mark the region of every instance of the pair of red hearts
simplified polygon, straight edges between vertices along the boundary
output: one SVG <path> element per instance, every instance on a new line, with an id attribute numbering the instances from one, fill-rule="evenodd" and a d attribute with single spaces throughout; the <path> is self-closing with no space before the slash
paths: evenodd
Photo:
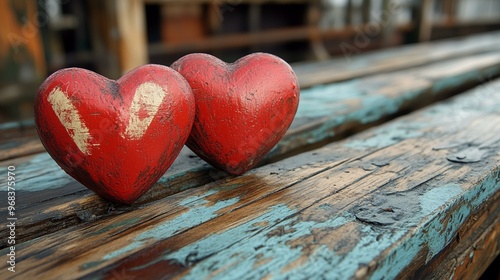
<path id="1" fill-rule="evenodd" d="M 111 80 L 87 70 L 76 68 L 63 69 L 50 76 L 41 86 L 35 101 L 35 121 L 41 141 L 54 160 L 71 176 L 102 197 L 115 202 L 131 204 L 145 192 L 166 172 L 185 144 L 199 156 L 214 166 L 234 175 L 239 175 L 254 167 L 271 148 L 282 138 L 292 121 L 298 105 L 299 89 L 297 78 L 289 65 L 278 57 L 268 54 L 259 53 L 246 56 L 232 64 L 227 64 L 212 56 L 204 54 L 191 54 L 180 59 L 171 66 L 147 65 L 136 68 L 116 81 Z"/>

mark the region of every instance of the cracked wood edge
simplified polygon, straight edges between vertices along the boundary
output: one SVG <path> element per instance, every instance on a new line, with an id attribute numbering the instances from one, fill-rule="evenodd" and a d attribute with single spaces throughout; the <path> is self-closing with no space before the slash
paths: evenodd
<path id="1" fill-rule="evenodd" d="M 390 116 L 398 113 L 411 105 L 417 106 L 430 102 L 471 83 L 490 79 L 500 73 L 500 53 L 476 56 L 405 71 L 389 75 L 378 75 L 355 81 L 318 87 L 303 93 L 297 119 L 288 134 L 270 153 L 268 158 L 278 158 L 291 151 L 312 143 L 320 142 L 333 137 L 338 137 L 365 125 L 373 125 Z M 65 174 L 45 152 L 33 157 L 18 158 L 0 163 L 0 167 L 15 164 L 21 173 L 17 176 L 21 183 L 17 195 L 25 207 L 16 210 L 24 218 L 17 223 L 21 233 L 18 239 L 22 242 L 78 223 L 93 221 L 99 218 L 132 210 L 150 202 L 183 190 L 202 185 L 228 176 L 224 173 L 213 169 L 185 149 L 167 172 L 153 188 L 140 198 L 133 207 L 127 207 L 113 204 L 101 199 Z M 312 127 L 310 123 L 303 124 L 300 117 L 318 120 Z M 0 248 L 6 247 L 6 241 L 2 239 Z M 2 209 L 6 208 L 5 202 L 0 202 Z M 8 229 L 1 229 L 0 232 L 6 233 Z"/>
<path id="2" fill-rule="evenodd" d="M 203 278 L 268 277 L 285 278 L 292 275 L 306 278 L 323 276 L 329 279 L 355 277 L 376 279 L 397 277 L 401 272 L 412 273 L 418 268 L 411 265 L 414 260 L 426 266 L 450 245 L 469 218 L 494 199 L 500 189 L 500 156 L 497 152 L 500 147 L 500 116 L 500 96 L 495 92 L 500 86 L 499 80 L 454 98 L 324 147 L 256 169 L 240 177 L 228 178 L 164 198 L 132 211 L 96 222 L 82 224 L 29 241 L 18 247 L 23 256 L 18 265 L 24 269 L 14 277 L 42 276 L 53 279 L 71 278 L 106 279 L 118 272 L 130 276 L 198 279 Z M 448 160 L 449 155 L 478 157 L 471 148 L 484 151 L 476 162 L 459 163 Z M 413 173 L 425 175 L 418 183 Z"/>

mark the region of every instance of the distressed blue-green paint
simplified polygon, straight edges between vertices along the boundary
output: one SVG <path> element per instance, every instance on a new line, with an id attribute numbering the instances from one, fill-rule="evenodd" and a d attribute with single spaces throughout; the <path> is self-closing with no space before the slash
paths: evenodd
<path id="1" fill-rule="evenodd" d="M 1 144 L 0 145 L 0 150 L 6 150 L 14 148 L 16 148 L 19 144 L 18 142 L 12 141 L 13 142 L 8 142 Z"/>
<path id="2" fill-rule="evenodd" d="M 210 235 L 175 252 L 167 252 L 161 259 L 154 261 L 168 260 L 187 265 L 188 256 L 195 256 L 196 260 L 210 256 L 209 258 L 196 264 L 184 279 L 201 279 L 209 273 L 226 266 L 230 263 L 232 267 L 225 270 L 222 275 L 217 275 L 215 279 L 235 279 L 239 277 L 247 277 L 254 278 L 262 277 L 269 273 L 274 273 L 277 267 L 283 267 L 300 257 L 302 253 L 302 247 L 290 248 L 287 242 L 307 235 L 317 228 L 335 228 L 355 219 L 351 217 L 334 217 L 324 222 L 306 221 L 299 221 L 295 218 L 286 219 L 297 212 L 284 205 L 273 205 L 260 216 L 236 227 L 231 228 L 223 232 Z M 255 258 L 255 254 L 261 254 L 261 259 L 270 259 L 268 263 L 254 269 L 254 265 L 260 260 Z M 135 269 L 145 269 L 155 263 L 151 263 Z M 281 228 L 282 236 L 276 232 L 276 228 Z"/>
<path id="3" fill-rule="evenodd" d="M 397 97 L 388 97 L 383 95 L 373 94 L 368 95 L 362 99 L 362 107 L 359 111 L 353 112 L 355 115 L 352 120 L 359 120 L 361 124 L 366 124 L 378 121 L 384 117 L 396 114 L 405 103 L 411 100 L 417 100 L 419 96 L 423 95 L 429 89 L 426 87 L 420 87 L 411 89 L 401 92 L 401 95 Z"/>
<path id="4" fill-rule="evenodd" d="M 91 236 L 94 236 L 99 235 L 114 229 L 121 228 L 121 227 L 135 225 L 136 223 L 141 221 L 141 218 L 137 217 L 135 218 L 133 218 L 121 221 L 102 228 L 99 230 L 91 233 Z"/>
<path id="5" fill-rule="evenodd" d="M 432 201 L 435 205 L 430 205 L 429 197 L 436 193 L 433 188 L 423 195 L 424 199 L 421 199 L 422 211 L 410 220 L 406 222 L 404 227 L 399 226 L 401 231 L 406 230 L 411 237 L 402 239 L 398 246 L 394 248 L 382 262 L 378 264 L 376 271 L 372 274 L 371 279 L 391 279 L 396 277 L 405 267 L 409 265 L 416 255 L 426 246 L 429 250 L 426 260 L 427 263 L 430 260 L 452 241 L 460 227 L 470 215 L 473 210 L 493 196 L 496 192 L 500 190 L 500 184 L 498 178 L 500 174 L 499 170 L 495 170 L 487 176 L 476 186 L 465 191 L 459 185 L 451 184 L 441 187 L 437 195 L 442 197 L 444 201 L 436 199 Z M 420 223 L 414 232 L 407 225 L 413 223 Z M 444 225 L 443 220 L 444 215 L 450 217 Z M 449 195 L 441 194 L 447 190 L 453 193 Z"/>
<path id="6" fill-rule="evenodd" d="M 477 69 L 472 71 L 466 72 L 458 74 L 459 75 L 441 77 L 435 80 L 432 86 L 431 92 L 434 94 L 437 94 L 447 90 L 454 89 L 458 88 L 467 82 L 479 82 L 479 78 L 481 74 Z"/>
<path id="7" fill-rule="evenodd" d="M 480 69 L 466 70 L 462 73 L 435 78 L 425 77 L 425 71 L 422 69 L 423 79 L 429 80 L 429 85 L 405 91 L 396 97 L 389 97 L 373 92 L 363 84 L 364 79 L 359 79 L 323 86 L 314 87 L 303 91 L 296 118 L 306 117 L 319 119 L 324 118 L 322 125 L 312 130 L 291 137 L 287 137 L 274 148 L 271 154 L 278 154 L 280 150 L 304 143 L 313 144 L 335 136 L 335 128 L 348 122 L 357 122 L 363 124 L 369 124 L 382 119 L 387 116 L 393 115 L 400 111 L 401 106 L 406 102 L 417 99 L 428 91 L 437 94 L 471 82 L 479 82 L 484 75 L 492 76 L 498 74 L 500 70 L 496 64 Z M 350 99 L 358 99 L 362 102 L 359 108 L 349 108 L 345 102 Z M 449 67 L 454 67 L 457 62 L 453 61 L 449 63 Z M 424 66 L 423 69 L 430 66 Z M 385 82 L 389 84 L 391 81 Z"/>
<path id="8" fill-rule="evenodd" d="M 294 64 L 293 67 L 300 79 L 302 73 L 308 74 L 327 71 L 335 73 L 347 70 L 353 71 L 348 78 L 356 78 L 376 70 L 380 70 L 380 63 L 384 64 L 389 60 L 399 59 L 406 62 L 403 64 L 391 65 L 390 70 L 392 71 L 400 69 L 418 66 L 429 62 L 429 58 L 434 58 L 434 54 L 440 53 L 441 60 L 454 58 L 458 58 L 462 56 L 469 56 L 498 50 L 498 34 L 490 34 L 474 35 L 469 37 L 443 41 L 430 44 L 425 44 L 402 46 L 385 50 L 380 50 L 376 52 L 357 55 L 352 57 L 348 61 L 344 58 L 333 59 L 319 63 L 304 63 Z M 413 59 L 407 60 L 408 57 L 412 58 L 427 52 L 432 53 L 428 57 L 417 60 Z M 335 80 L 344 79 L 334 75 L 331 77 Z M 390 69 L 381 70 L 386 73 Z M 446 61 L 442 61 L 439 63 L 446 63 Z"/>
<path id="9" fill-rule="evenodd" d="M 126 246 L 107 254 L 102 258 L 102 261 L 105 261 L 116 258 L 136 249 L 140 247 L 140 246 L 144 244 L 141 242 L 133 242 Z"/>
<path id="10" fill-rule="evenodd" d="M 19 129 L 28 127 L 32 127 L 35 125 L 34 120 L 35 119 L 28 119 L 30 120 L 25 120 L 21 121 L 13 122 L 0 123 L 0 130 Z"/>
<path id="11" fill-rule="evenodd" d="M 210 206 L 205 205 L 210 203 L 204 198 L 215 193 L 214 191 L 208 191 L 205 195 L 197 197 L 192 197 L 179 202 L 179 205 L 189 207 L 187 211 L 171 220 L 161 223 L 150 229 L 143 232 L 134 238 L 130 244 L 124 247 L 107 254 L 101 260 L 105 261 L 122 256 L 129 252 L 136 250 L 144 245 L 147 241 L 160 240 L 169 237 L 181 231 L 195 226 L 214 218 L 219 215 L 216 212 L 224 208 L 239 202 L 239 197 L 218 201 L 214 204 Z"/>
<path id="12" fill-rule="evenodd" d="M 203 172 L 212 167 L 203 162 L 198 162 L 197 166 L 179 171 L 167 171 L 167 173 L 158 180 L 158 183 L 163 185 L 167 188 L 169 187 L 171 182 L 179 178 L 186 176 L 190 173 Z M 183 181 L 183 184 L 180 189 L 182 191 L 198 186 L 199 186 L 199 182 L 196 180 L 189 180 L 187 181 Z M 175 162 L 173 166 L 175 168 Z"/>
<path id="13" fill-rule="evenodd" d="M 284 274 L 278 274 L 276 279 L 284 279 L 293 278 L 297 275 L 299 279 L 348 279 L 352 278 L 360 267 L 368 264 L 384 250 L 390 247 L 401 237 L 403 233 L 398 231 L 392 232 L 387 231 L 385 234 L 381 235 L 379 231 L 375 231 L 371 226 L 363 224 L 359 224 L 359 239 L 354 247 L 350 251 L 343 255 L 333 252 L 325 246 L 322 246 L 311 255 L 306 263 Z"/>
<path id="14" fill-rule="evenodd" d="M 207 191 L 202 195 L 196 196 L 192 196 L 185 199 L 179 202 L 178 204 L 182 206 L 191 207 L 198 207 L 203 205 L 207 203 L 207 201 L 203 199 L 214 194 L 218 192 L 217 191 L 213 189 L 211 189 Z"/>
<path id="15" fill-rule="evenodd" d="M 372 92 L 370 88 L 363 84 L 364 79 L 360 79 L 334 84 L 322 85 L 301 91 L 301 97 L 297 113 L 297 117 L 314 118 L 319 118 L 328 116 L 339 117 L 339 112 L 346 112 L 346 118 L 341 118 L 342 122 L 349 121 L 356 121 L 363 124 L 370 123 L 379 120 L 383 117 L 398 112 L 402 104 L 407 101 L 414 99 L 426 92 L 427 88 L 418 88 L 409 90 L 402 92 L 400 96 L 394 97 L 390 97 Z M 347 105 L 348 100 L 360 101 L 360 107 L 352 108 Z M 386 81 L 385 83 L 389 84 L 393 81 Z"/>
<path id="16" fill-rule="evenodd" d="M 409 241 L 408 239 L 404 239 L 404 236 L 409 233 L 402 230 L 396 232 L 397 236 L 392 240 L 388 240 L 391 242 L 400 242 L 397 247 L 390 252 L 385 259 L 378 263 L 376 269 L 370 277 L 370 279 L 380 280 L 383 279 L 395 279 L 414 259 L 420 251 L 425 244 L 421 244 L 420 242 Z"/>
<path id="17" fill-rule="evenodd" d="M 89 262 L 82 265 L 82 269 L 85 270 L 91 269 L 101 264 L 101 262 L 99 261 L 91 261 L 93 262 Z M 96 278 L 94 279 L 99 279 L 97 278 Z"/>
<path id="18" fill-rule="evenodd" d="M 460 194 L 460 199 L 453 200 L 453 205 L 450 206 L 446 212 L 450 212 L 451 206 L 455 207 L 454 212 L 450 213 L 446 225 L 443 225 L 443 220 L 437 219 L 428 225 L 428 233 L 429 237 L 428 241 L 429 251 L 427 258 L 427 262 L 431 259 L 445 247 L 455 236 L 458 229 L 466 219 L 474 210 L 500 190 L 500 185 L 498 181 L 498 170 L 483 179 L 479 185 L 467 191 Z"/>
<path id="19" fill-rule="evenodd" d="M 397 97 L 389 97 L 373 93 L 368 94 L 366 87 L 361 79 L 336 84 L 319 86 L 306 90 L 302 93 L 297 114 L 297 118 L 310 117 L 308 118 L 322 119 L 322 123 L 317 127 L 297 135 L 286 136 L 271 152 L 270 155 L 279 154 L 282 149 L 289 149 L 293 147 L 302 145 L 302 143 L 312 144 L 335 137 L 335 129 L 349 122 L 364 124 L 368 124 L 373 123 L 398 112 L 403 104 L 410 100 L 415 100 L 429 89 L 424 87 L 407 90 Z M 359 100 L 360 104 L 356 108 L 352 108 L 347 105 L 347 100 Z"/>
<path id="20" fill-rule="evenodd" d="M 331 84 L 318 86 L 301 91 L 301 98 L 296 118 L 302 118 L 323 119 L 321 125 L 311 130 L 305 130 L 301 133 L 285 137 L 270 153 L 269 157 L 276 156 L 285 151 L 299 147 L 305 143 L 312 144 L 335 137 L 335 129 L 349 122 L 355 122 L 363 124 L 373 123 L 387 116 L 395 114 L 404 103 L 409 100 L 414 100 L 430 89 L 425 86 L 401 92 L 399 96 L 393 97 L 387 97 L 373 92 L 381 85 L 369 84 L 370 79 L 358 79 Z M 45 152 L 39 156 L 42 160 L 34 160 L 26 165 L 19 166 L 28 169 L 34 169 L 29 171 L 30 175 L 38 175 L 21 184 L 22 191 L 38 191 L 58 188 L 75 181 L 63 172 Z M 499 73 L 498 66 L 494 65 L 478 70 L 467 70 L 463 73 L 456 74 L 449 76 L 436 78 L 433 82 L 433 91 L 437 92 L 452 87 L 463 84 L 471 79 L 481 82 L 482 78 L 487 79 Z M 188 169 L 183 169 L 174 174 L 168 173 L 160 179 L 159 183 L 168 186 L 170 182 L 189 173 L 209 169 L 208 164 Z M 350 144 L 361 149 L 367 147 L 376 147 L 380 145 L 380 140 L 388 139 L 383 137 L 369 140 L 364 143 L 355 142 Z M 195 180 L 190 180 L 183 183 L 182 190 L 198 186 L 199 182 Z M 359 107 L 352 108 L 346 101 L 360 99 Z M 4 128 L 17 127 L 17 123 L 4 124 Z M 395 141 L 386 141 L 385 145 L 392 145 Z M 0 184 L 5 183 L 5 177 L 0 179 Z M 418 70 L 425 73 L 426 66 Z M 450 63 L 451 67 L 458 62 L 454 61 Z M 391 81 L 382 81 L 390 85 Z M 398 137 L 400 133 L 392 132 Z M 407 134 L 402 137 L 412 137 Z M 455 115 L 456 111 L 449 114 Z"/>
<path id="21" fill-rule="evenodd" d="M 484 178 L 478 188 L 469 191 L 464 194 L 464 200 L 469 202 L 473 209 L 475 209 L 485 202 L 491 197 L 498 191 L 500 190 L 500 167 L 495 168 L 489 175 Z"/>
<path id="22" fill-rule="evenodd" d="M 347 147 L 359 150 L 365 150 L 371 148 L 382 148 L 387 147 L 400 142 L 405 139 L 416 138 L 422 136 L 421 125 L 412 123 L 406 123 L 399 122 L 395 123 L 392 123 L 372 132 L 375 134 L 371 137 L 350 141 L 345 144 Z"/>
<path id="23" fill-rule="evenodd" d="M 15 172 L 16 176 L 16 190 L 19 191 L 33 192 L 60 188 L 74 180 L 65 173 L 52 159 L 47 153 L 42 153 L 33 157 L 27 162 L 18 165 Z M 7 185 L 6 181 L 7 177 L 3 175 L 0 179 L 0 185 Z"/>
<path id="24" fill-rule="evenodd" d="M 243 254 L 248 253 L 249 258 L 252 252 L 241 252 L 235 256 L 236 250 L 230 248 L 233 244 L 244 239 L 249 240 L 248 246 L 253 250 L 258 246 L 264 244 L 255 239 L 252 233 L 261 231 L 263 230 L 255 225 L 264 222 L 268 222 L 272 225 L 284 218 L 296 212 L 284 205 L 271 206 L 268 212 L 246 223 L 227 230 L 221 233 L 213 234 L 192 244 L 172 253 L 168 253 L 161 258 L 164 260 L 172 260 L 182 264 L 187 265 L 186 261 L 188 256 L 195 253 L 197 258 L 202 258 L 215 253 L 224 252 L 222 256 L 215 256 L 209 264 L 223 264 L 229 256 L 240 269 L 247 271 L 251 269 L 254 260 L 245 258 Z M 186 276 L 186 279 L 202 279 L 198 277 L 207 271 L 206 263 L 201 262 L 192 270 L 190 274 Z"/>
<path id="25" fill-rule="evenodd" d="M 462 188 L 457 184 L 454 183 L 442 186 L 438 186 L 434 188 L 423 194 L 420 198 L 420 202 L 421 210 L 424 216 L 429 215 L 433 212 L 441 207 L 446 203 L 456 196 L 460 195 L 462 192 Z"/>
<path id="26" fill-rule="evenodd" d="M 201 259 L 184 278 L 189 279 L 201 279 L 219 269 L 223 270 L 213 279 L 258 278 L 269 275 L 274 279 L 314 278 L 322 276 L 328 279 L 344 279 L 352 277 L 361 266 L 367 265 L 382 254 L 385 250 L 391 250 L 388 255 L 377 264 L 375 272 L 371 275 L 371 279 L 395 278 L 418 255 L 425 245 L 429 250 L 428 261 L 450 243 L 458 229 L 469 215 L 474 204 L 478 205 L 485 201 L 499 189 L 497 172 L 483 180 L 480 185 L 465 192 L 459 184 L 449 184 L 431 188 L 420 196 L 421 210 L 412 217 L 390 227 L 375 227 L 368 224 L 359 224 L 359 239 L 354 248 L 342 255 L 320 245 L 308 258 L 304 264 L 284 272 L 282 269 L 303 255 L 302 246 L 292 248 L 288 242 L 310 235 L 314 229 L 336 228 L 356 220 L 354 216 L 346 212 L 340 213 L 323 222 L 311 221 L 303 221 L 293 217 L 297 212 L 284 205 L 271 206 L 264 214 L 243 224 L 220 233 L 215 233 L 174 252 L 168 252 L 156 261 L 167 260 L 190 266 L 189 262 Z M 263 259 L 270 260 L 259 266 L 255 266 L 258 261 Z M 445 214 L 449 217 L 445 226 L 442 220 Z M 151 263 L 134 269 L 147 269 Z M 282 234 L 276 234 L 279 227 Z M 416 194 L 408 193 L 409 197 Z"/>
<path id="27" fill-rule="evenodd" d="M 345 105 L 345 101 L 352 99 L 353 100 L 359 99 L 366 95 L 366 91 L 360 88 L 360 80 L 352 80 L 350 81 L 325 85 L 316 86 L 308 89 L 302 90 L 298 109 L 297 110 L 297 117 L 306 117 L 315 118 L 332 115 L 333 112 L 345 111 L 349 108 Z"/>
<path id="28" fill-rule="evenodd" d="M 244 237 L 243 243 L 231 244 L 221 252 L 220 251 L 207 259 L 199 262 L 184 279 L 201 279 L 207 274 L 221 268 L 225 267 L 228 263 L 228 258 L 232 266 L 213 278 L 217 279 L 236 279 L 241 278 L 258 279 L 270 274 L 272 278 L 276 278 L 280 276 L 280 269 L 286 266 L 301 257 L 303 246 L 298 246 L 292 249 L 288 242 L 305 236 L 311 234 L 313 229 L 320 228 L 322 229 L 335 228 L 343 225 L 350 220 L 344 217 L 335 217 L 324 222 L 304 221 L 298 221 L 295 219 L 285 219 L 293 212 L 284 206 L 273 209 L 272 214 L 270 218 L 276 220 L 277 217 L 284 220 L 275 225 L 272 221 L 269 226 L 264 226 L 261 230 L 254 233 L 248 231 L 248 226 L 239 227 L 238 231 L 242 233 Z M 255 255 L 261 254 L 260 260 L 264 259 L 268 259 L 268 262 L 256 267 L 256 264 L 259 260 Z M 279 227 L 283 227 L 283 235 L 272 232 Z M 212 237 L 212 239 L 231 240 L 222 235 Z M 190 246 L 191 251 L 200 248 L 198 243 Z M 261 219 L 257 219 L 248 224 L 251 224 L 261 221 Z M 184 251 L 182 255 L 176 256 L 182 258 L 188 251 Z M 210 243 L 207 241 L 205 247 L 210 248 Z M 336 254 L 330 251 L 331 256 Z M 243 238 L 239 235 L 238 239 Z"/>
<path id="29" fill-rule="evenodd" d="M 462 218 L 468 216 L 469 212 L 464 215 L 452 215 L 445 226 L 440 219 L 435 219 L 427 225 L 427 245 L 429 250 L 428 252 L 427 261 L 429 260 L 448 244 L 454 236 L 455 232 L 463 222 Z M 463 194 L 462 188 L 457 184 L 449 184 L 443 186 L 435 187 L 428 191 L 420 197 L 421 213 L 421 218 L 424 219 L 428 216 L 432 216 L 432 213 L 456 201 L 455 198 Z"/>

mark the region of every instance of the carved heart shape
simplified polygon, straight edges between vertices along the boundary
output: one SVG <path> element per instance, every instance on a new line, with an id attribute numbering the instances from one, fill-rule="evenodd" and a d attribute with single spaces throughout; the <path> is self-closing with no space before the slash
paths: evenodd
<path id="1" fill-rule="evenodd" d="M 168 67 L 157 65 L 145 65 L 129 72 L 117 81 L 113 81 L 88 70 L 76 68 L 63 69 L 50 76 L 41 86 L 35 100 L 35 120 L 38 133 L 43 144 L 48 152 L 64 171 L 88 188 L 102 197 L 115 202 L 131 204 L 145 192 L 165 173 L 179 153 L 188 137 L 194 119 L 195 107 L 192 92 L 186 80 L 178 73 Z"/>
<path id="2" fill-rule="evenodd" d="M 299 96 L 299 89 L 297 77 L 290 66 L 283 60 L 273 55 L 261 53 L 256 53 L 244 57 L 232 64 L 227 64 L 212 56 L 205 54 L 191 54 L 183 57 L 174 63 L 171 67 L 183 75 L 189 83 L 195 96 L 196 110 L 195 122 L 186 145 L 199 156 L 214 166 L 234 175 L 241 175 L 256 165 L 275 145 L 284 135 L 293 120 L 298 106 Z"/>

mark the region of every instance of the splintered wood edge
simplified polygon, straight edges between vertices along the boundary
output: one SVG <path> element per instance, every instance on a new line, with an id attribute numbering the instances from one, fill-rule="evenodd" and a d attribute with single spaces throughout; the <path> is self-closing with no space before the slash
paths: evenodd
<path id="1" fill-rule="evenodd" d="M 457 231 L 456 236 L 449 245 L 428 263 L 417 269 L 409 271 L 410 273 L 403 272 L 400 276 L 405 279 L 477 279 L 481 276 L 500 253 L 500 192 L 497 191 L 491 199 L 486 203 L 482 204 L 478 210 L 471 214 Z M 413 263 L 417 268 L 422 264 Z"/>
<path id="2" fill-rule="evenodd" d="M 122 215 L 104 219 L 98 223 L 84 224 L 56 232 L 20 245 L 25 258 L 17 264 L 24 268 L 15 277 L 43 276 L 53 278 L 68 276 L 74 277 L 103 278 L 117 272 L 127 275 L 178 277 L 193 278 L 241 276 L 254 277 L 302 275 L 306 278 L 321 275 L 328 277 L 395 277 L 402 272 L 409 273 L 416 270 L 412 262 L 428 264 L 454 240 L 461 229 L 466 233 L 468 219 L 481 211 L 481 205 L 490 205 L 499 194 L 500 156 L 497 152 L 500 143 L 500 136 L 492 133 L 500 129 L 498 110 L 500 97 L 493 92 L 500 84 L 500 80 L 428 108 L 319 149 L 287 159 L 280 163 L 258 168 L 240 177 L 226 179 L 168 197 Z M 457 163 L 449 160 L 450 155 L 459 155 L 462 160 L 468 158 L 474 162 Z"/>
<path id="3" fill-rule="evenodd" d="M 319 123 L 313 127 L 306 125 L 302 131 L 300 127 L 293 127 L 287 136 L 270 153 L 268 158 L 275 158 L 306 145 L 340 135 L 346 135 L 344 131 L 349 127 L 375 124 L 391 114 L 396 114 L 408 104 L 417 103 L 424 97 L 427 103 L 467 84 L 490 79 L 500 73 L 500 54 L 491 53 L 410 70 L 393 74 L 388 84 L 380 86 L 381 82 L 387 81 L 387 75 L 380 75 L 364 78 L 359 81 L 354 81 L 311 89 L 311 92 L 303 94 L 303 103 L 308 101 L 308 95 L 315 96 L 330 92 L 335 93 L 336 88 L 346 92 L 346 102 L 339 112 L 336 102 L 326 103 L 319 100 L 309 105 L 314 113 L 321 112 L 325 116 L 319 118 Z M 164 177 L 133 206 L 129 207 L 115 205 L 100 198 L 72 180 L 53 163 L 45 153 L 46 163 L 38 162 L 34 165 L 39 171 L 29 171 L 31 177 L 40 178 L 38 174 L 45 174 L 48 180 L 55 180 L 65 188 L 26 193 L 31 201 L 26 208 L 20 208 L 18 213 L 24 217 L 17 226 L 24 233 L 18 237 L 20 242 L 82 222 L 94 221 L 104 216 L 113 215 L 132 210 L 142 205 L 189 188 L 196 187 L 219 179 L 226 178 L 227 174 L 213 169 L 185 150 Z M 378 84 L 377 95 L 364 95 Z M 367 96 L 371 96 L 371 103 L 360 106 Z M 336 109 L 339 116 L 335 115 L 328 117 L 328 113 Z M 298 110 L 305 110 L 302 116 L 307 115 L 308 107 Z M 24 192 L 19 190 L 18 195 L 22 198 Z M 1 248 L 7 245 L 3 239 Z M 0 232 L 6 233 L 8 229 L 1 229 Z M 36 203 L 34 199 L 39 199 L 42 203 Z M 22 161 L 21 157 L 13 162 Z M 444 69 L 454 69 L 451 72 Z M 447 76 L 448 71 L 452 76 Z"/>

